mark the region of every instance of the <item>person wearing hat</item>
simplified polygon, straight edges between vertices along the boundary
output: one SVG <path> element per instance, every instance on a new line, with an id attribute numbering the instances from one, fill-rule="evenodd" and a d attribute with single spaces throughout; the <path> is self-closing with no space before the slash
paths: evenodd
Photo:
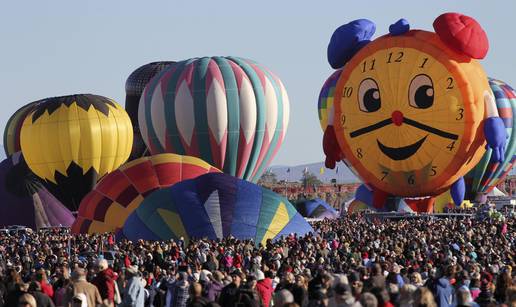
<path id="1" fill-rule="evenodd" d="M 241 285 L 243 278 L 243 274 L 239 270 L 235 270 L 231 272 L 232 282 L 223 288 L 219 300 L 219 304 L 222 306 L 234 306 L 239 300 L 239 289 Z"/>
<path id="2" fill-rule="evenodd" d="M 172 282 L 168 287 L 166 302 L 166 306 L 182 307 L 186 305 L 189 298 L 189 290 L 190 284 L 188 280 L 188 274 L 185 272 L 179 272 L 175 281 Z"/>
<path id="3" fill-rule="evenodd" d="M 97 268 L 97 273 L 96 277 L 91 281 L 98 289 L 104 304 L 107 307 L 114 307 L 115 287 L 115 275 L 111 268 L 109 268 L 108 263 L 106 259 L 99 259 L 96 266 Z"/>
<path id="4" fill-rule="evenodd" d="M 207 296 L 208 300 L 212 301 L 218 301 L 222 290 L 224 286 L 223 282 L 224 276 L 221 272 L 217 270 L 212 275 L 208 275 L 209 280 L 206 284 L 206 288 Z"/>
<path id="5" fill-rule="evenodd" d="M 124 289 L 124 293 L 122 302 L 121 306 L 126 307 L 135 307 L 144 306 L 145 298 L 145 294 L 144 287 L 141 281 L 141 277 L 139 276 L 138 267 L 136 266 L 128 266 L 125 272 L 127 283 Z"/>
<path id="6" fill-rule="evenodd" d="M 81 268 L 76 268 L 72 275 L 72 286 L 68 290 L 64 298 L 63 303 L 64 306 L 68 306 L 72 305 L 73 299 L 77 294 L 82 293 L 86 296 L 87 304 L 89 306 L 95 306 L 102 303 L 102 299 L 96 286 L 90 283 L 86 279 L 86 273 L 85 269 Z"/>
<path id="7" fill-rule="evenodd" d="M 264 306 L 269 306 L 271 301 L 273 292 L 274 290 L 272 287 L 272 279 L 268 277 L 266 277 L 263 271 L 259 270 L 257 270 L 255 274 L 256 279 L 257 281 L 256 290 L 259 295 L 260 296 Z"/>

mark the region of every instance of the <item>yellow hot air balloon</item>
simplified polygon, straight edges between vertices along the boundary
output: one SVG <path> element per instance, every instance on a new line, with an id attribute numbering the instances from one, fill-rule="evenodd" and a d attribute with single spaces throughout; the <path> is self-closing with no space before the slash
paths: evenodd
<path id="1" fill-rule="evenodd" d="M 24 120 L 21 131 L 21 148 L 28 165 L 35 174 L 44 180 L 47 187 L 62 203 L 72 210 L 76 210 L 81 200 L 93 187 L 99 178 L 117 168 L 128 159 L 132 147 L 133 137 L 132 125 L 128 115 L 123 108 L 111 99 L 101 96 L 89 94 L 79 94 L 45 99 L 41 101 Z"/>

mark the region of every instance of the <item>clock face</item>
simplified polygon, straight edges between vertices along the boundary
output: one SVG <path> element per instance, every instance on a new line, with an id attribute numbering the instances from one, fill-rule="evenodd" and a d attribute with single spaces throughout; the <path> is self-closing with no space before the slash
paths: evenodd
<path id="1" fill-rule="evenodd" d="M 378 44 L 366 47 L 348 63 L 338 82 L 335 96 L 336 102 L 335 124 L 338 139 L 344 154 L 365 181 L 388 192 L 394 190 L 403 192 L 415 187 L 428 186 L 436 179 L 443 181 L 443 177 L 453 169 L 454 159 L 458 156 L 462 157 L 471 141 L 470 125 L 473 115 L 475 100 L 470 97 L 467 75 L 447 58 L 445 53 L 428 44 L 420 43 L 410 37 L 390 38 L 390 44 Z M 467 144 L 463 144 L 463 139 L 467 139 Z"/>

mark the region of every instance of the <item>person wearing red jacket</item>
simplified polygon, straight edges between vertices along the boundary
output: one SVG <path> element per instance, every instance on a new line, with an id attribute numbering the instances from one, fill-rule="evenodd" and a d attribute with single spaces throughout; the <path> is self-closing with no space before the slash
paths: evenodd
<path id="1" fill-rule="evenodd" d="M 98 289 L 101 297 L 105 306 L 114 306 L 115 287 L 115 283 L 116 277 L 112 269 L 109 268 L 107 260 L 103 259 L 100 259 L 97 264 L 98 271 L 96 277 L 91 281 Z"/>
<path id="2" fill-rule="evenodd" d="M 36 277 L 36 281 L 40 283 L 41 287 L 41 291 L 52 299 L 53 299 L 54 295 L 54 290 L 52 286 L 48 283 L 48 281 L 46 273 L 44 269 L 41 269 L 37 272 Z"/>
<path id="3" fill-rule="evenodd" d="M 269 307 L 272 297 L 273 289 L 272 285 L 272 281 L 273 280 L 268 277 L 266 278 L 264 273 L 259 270 L 255 273 L 257 281 L 256 290 L 261 298 L 263 303 L 263 307 Z"/>

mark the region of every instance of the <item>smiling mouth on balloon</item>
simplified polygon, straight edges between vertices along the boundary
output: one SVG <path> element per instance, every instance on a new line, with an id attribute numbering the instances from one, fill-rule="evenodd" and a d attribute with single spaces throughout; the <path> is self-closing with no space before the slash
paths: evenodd
<path id="1" fill-rule="evenodd" d="M 386 146 L 377 140 L 378 147 L 380 148 L 381 152 L 393 160 L 397 161 L 404 160 L 410 157 L 415 154 L 424 142 L 426 140 L 427 136 L 426 136 L 415 143 L 407 146 L 395 148 Z"/>

